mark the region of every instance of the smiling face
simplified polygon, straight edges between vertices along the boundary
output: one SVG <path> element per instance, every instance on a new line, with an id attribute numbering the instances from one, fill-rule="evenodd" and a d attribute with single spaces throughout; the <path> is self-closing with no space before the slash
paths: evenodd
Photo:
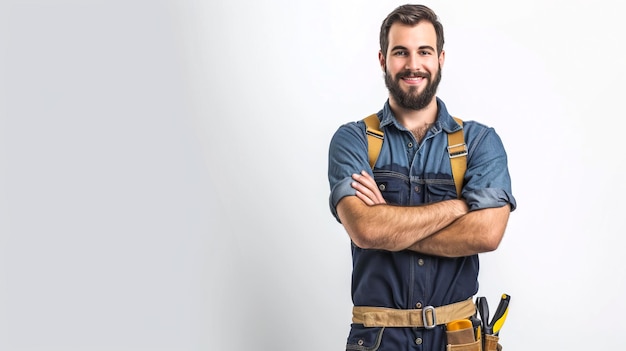
<path id="1" fill-rule="evenodd" d="M 416 25 L 412 26 L 394 22 L 389 31 L 389 46 L 386 57 L 380 51 L 379 58 L 381 66 L 385 73 L 385 82 L 390 93 L 390 99 L 403 109 L 419 110 L 424 108 L 434 101 L 438 85 L 441 79 L 441 70 L 444 60 L 444 52 L 437 53 L 437 39 L 434 27 L 429 21 L 421 21 Z"/>

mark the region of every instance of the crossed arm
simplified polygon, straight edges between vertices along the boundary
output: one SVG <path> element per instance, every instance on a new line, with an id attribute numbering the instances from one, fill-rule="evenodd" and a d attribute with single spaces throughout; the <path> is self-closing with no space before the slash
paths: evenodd
<path id="1" fill-rule="evenodd" d="M 487 208 L 470 212 L 464 200 L 455 199 L 419 206 L 395 206 L 386 204 L 372 177 L 366 172 L 353 175 L 354 181 L 352 185 L 356 190 L 356 196 L 345 196 L 337 205 L 338 214 L 352 241 L 361 248 L 397 251 L 406 249 L 430 255 L 453 257 L 466 256 L 497 249 L 504 234 L 510 211 L 509 204 L 499 208 Z"/>

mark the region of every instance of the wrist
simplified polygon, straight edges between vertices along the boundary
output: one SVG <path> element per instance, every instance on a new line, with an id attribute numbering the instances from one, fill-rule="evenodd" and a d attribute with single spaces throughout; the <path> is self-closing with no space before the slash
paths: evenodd
<path id="1" fill-rule="evenodd" d="M 469 211 L 469 207 L 465 201 L 461 199 L 456 199 L 455 202 L 456 207 L 460 216 L 467 214 Z"/>

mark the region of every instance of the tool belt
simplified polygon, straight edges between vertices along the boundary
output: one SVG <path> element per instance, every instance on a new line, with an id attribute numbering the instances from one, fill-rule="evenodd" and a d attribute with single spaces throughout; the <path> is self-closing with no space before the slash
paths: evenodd
<path id="1" fill-rule="evenodd" d="M 465 318 L 474 314 L 476 310 L 475 305 L 471 298 L 467 300 L 439 307 L 428 306 L 421 309 L 397 309 L 380 307 L 360 306 L 353 306 L 353 323 L 362 324 L 366 327 L 422 327 L 427 329 L 431 329 L 438 325 L 446 324 L 454 320 Z"/>
<path id="2" fill-rule="evenodd" d="M 476 313 L 476 307 L 471 298 L 467 300 L 439 307 L 427 306 L 421 309 L 397 309 L 380 307 L 364 306 L 354 306 L 352 322 L 358 324 L 362 324 L 366 327 L 422 327 L 428 329 L 434 328 L 438 325 L 445 325 L 456 320 L 468 318 Z M 502 351 L 502 346 L 498 343 L 499 339 L 496 335 L 484 335 L 482 339 L 480 333 L 474 340 L 473 331 L 471 328 L 469 334 L 472 341 L 465 341 L 466 339 L 460 338 L 461 333 L 467 333 L 467 331 L 446 331 L 448 340 L 447 351 Z"/>

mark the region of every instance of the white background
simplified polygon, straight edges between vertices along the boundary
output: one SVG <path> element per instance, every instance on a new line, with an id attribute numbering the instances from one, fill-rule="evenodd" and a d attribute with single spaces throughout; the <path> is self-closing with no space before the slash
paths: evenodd
<path id="1" fill-rule="evenodd" d="M 350 320 L 350 254 L 348 236 L 329 213 L 326 168 L 328 141 L 338 126 L 379 110 L 387 97 L 377 58 L 379 25 L 385 16 L 402 1 L 292 1 L 2 0 L 0 15 L 0 350 L 343 350 Z M 517 204 L 499 251 L 481 255 L 480 291 L 495 308 L 501 292 L 512 294 L 512 304 L 500 338 L 507 351 L 618 348 L 622 346 L 626 308 L 623 257 L 624 144 L 623 139 L 624 23 L 616 1 L 493 1 L 427 1 L 444 22 L 447 54 L 439 94 L 453 114 L 493 126 L 506 144 Z"/>

